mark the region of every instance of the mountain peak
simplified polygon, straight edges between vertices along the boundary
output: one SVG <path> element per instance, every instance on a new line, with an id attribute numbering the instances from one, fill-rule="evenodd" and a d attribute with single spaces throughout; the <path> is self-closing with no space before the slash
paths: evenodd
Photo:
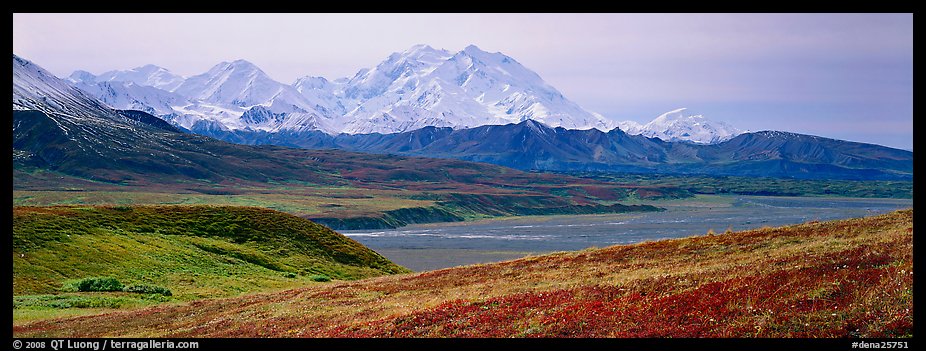
<path id="1" fill-rule="evenodd" d="M 398 60 L 403 59 L 406 61 L 410 60 L 425 63 L 436 63 L 447 59 L 451 54 L 445 50 L 439 50 L 425 44 L 418 44 L 401 53 L 395 53 L 390 55 L 390 59 L 398 61 Z"/>
<path id="2" fill-rule="evenodd" d="M 639 128 L 637 133 L 649 137 L 656 137 L 666 141 L 685 141 L 704 144 L 718 143 L 729 139 L 741 133 L 741 131 L 721 121 L 710 121 L 700 114 L 694 114 L 686 108 L 680 108 L 665 113 Z M 627 122 L 628 132 L 633 129 L 633 124 Z"/>
<path id="3" fill-rule="evenodd" d="M 75 83 L 86 82 L 91 82 L 95 80 L 96 76 L 91 73 L 87 71 L 81 70 L 75 70 L 72 74 L 68 76 L 68 80 Z"/>
<path id="4" fill-rule="evenodd" d="M 247 70 L 261 71 L 259 67 L 252 63 L 246 60 L 242 59 L 238 59 L 231 62 L 223 62 L 218 65 L 222 66 L 224 70 L 225 69 Z"/>
<path id="5" fill-rule="evenodd" d="M 440 50 L 435 49 L 429 45 L 425 44 L 416 44 L 404 52 L 407 53 L 429 52 L 437 52 L 442 50 Z"/>
<path id="6" fill-rule="evenodd" d="M 471 44 L 467 46 L 461 51 L 468 53 L 468 54 L 472 54 L 487 53 L 474 44 Z"/>
<path id="7" fill-rule="evenodd" d="M 689 108 L 683 107 L 673 110 L 672 110 L 663 114 L 656 118 L 672 119 L 676 119 L 680 118 L 685 117 L 685 113 L 688 109 Z M 702 115 L 696 115 L 699 117 Z"/>
<path id="8" fill-rule="evenodd" d="M 133 85 L 153 87 L 167 91 L 171 91 L 183 82 L 184 77 L 172 73 L 168 70 L 162 67 L 151 64 L 141 66 L 126 70 L 114 70 L 105 72 L 97 76 L 85 71 L 76 71 L 69 76 L 68 80 L 77 83 L 82 83 L 91 84 L 106 82 L 118 82 L 127 85 L 135 84 Z"/>
<path id="9" fill-rule="evenodd" d="M 151 73 L 161 71 L 168 71 L 168 70 L 162 67 L 152 64 L 147 64 L 133 69 L 131 70 L 133 71 Z"/>
<path id="10" fill-rule="evenodd" d="M 238 59 L 233 61 L 223 61 L 217 64 L 210 69 L 206 74 L 211 74 L 216 75 L 226 71 L 239 72 L 263 72 L 260 68 L 248 61 L 243 59 Z"/>
<path id="11" fill-rule="evenodd" d="M 252 63 L 243 59 L 239 59 L 231 62 L 225 61 L 221 62 L 212 67 L 209 71 L 198 76 L 202 77 L 206 77 L 214 79 L 226 80 L 231 79 L 251 79 L 255 77 L 266 77 L 266 74 L 258 67 Z"/>
<path id="12" fill-rule="evenodd" d="M 481 49 L 475 45 L 470 44 L 459 53 L 493 65 L 512 63 L 514 60 L 503 53 L 499 52 L 489 52 Z"/>
<path id="13" fill-rule="evenodd" d="M 687 108 L 679 108 L 674 110 L 664 113 L 645 125 L 644 127 L 649 126 L 654 126 L 662 124 L 676 124 L 691 123 L 698 124 L 704 122 L 704 118 L 703 115 L 690 112 Z"/>
<path id="14" fill-rule="evenodd" d="M 686 108 L 682 107 L 662 114 L 646 125 L 650 125 L 684 123 L 689 123 L 698 124 L 706 121 L 703 115 L 691 112 Z"/>
<path id="15" fill-rule="evenodd" d="M 309 76 L 305 76 L 297 79 L 292 85 L 298 89 L 296 90 L 311 89 L 322 89 L 330 85 L 332 83 L 323 77 Z"/>
<path id="16" fill-rule="evenodd" d="M 503 54 L 499 52 L 490 53 L 481 49 L 475 45 L 469 45 L 460 52 L 460 54 L 474 58 L 480 61 L 490 61 L 495 64 L 495 61 L 498 61 L 502 59 L 499 57 L 508 57 Z"/>

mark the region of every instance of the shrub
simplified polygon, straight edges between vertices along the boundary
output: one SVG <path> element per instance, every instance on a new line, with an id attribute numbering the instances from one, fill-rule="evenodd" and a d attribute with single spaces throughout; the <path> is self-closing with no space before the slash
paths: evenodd
<path id="1" fill-rule="evenodd" d="M 314 275 L 310 276 L 310 279 L 317 282 L 327 282 L 331 280 L 331 278 L 326 275 Z"/>
<path id="2" fill-rule="evenodd" d="M 127 287 L 122 291 L 133 293 L 156 294 L 167 296 L 172 296 L 172 292 L 168 289 L 163 287 L 158 286 L 146 285 L 132 285 Z"/>
<path id="3" fill-rule="evenodd" d="M 115 206 L 111 208 L 114 210 L 120 212 L 125 212 L 133 210 L 131 206 L 123 205 L 118 205 L 120 206 Z"/>
<path id="4" fill-rule="evenodd" d="M 93 277 L 91 278 L 84 278 L 76 283 L 77 290 L 83 292 L 119 291 L 123 290 L 124 286 L 120 281 L 115 278 L 109 277 Z"/>
<path id="5" fill-rule="evenodd" d="M 285 272 L 283 276 L 286 278 L 296 278 L 296 273 L 291 272 L 287 272 L 286 274 Z"/>

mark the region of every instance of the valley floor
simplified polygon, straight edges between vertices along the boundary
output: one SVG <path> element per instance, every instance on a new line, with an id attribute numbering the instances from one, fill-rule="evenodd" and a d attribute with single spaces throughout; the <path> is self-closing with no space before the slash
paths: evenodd
<path id="1" fill-rule="evenodd" d="M 770 228 L 527 257 L 516 260 L 314 286 L 274 293 L 196 301 L 93 316 L 40 321 L 13 327 L 15 337 L 374 337 L 839 337 L 912 337 L 913 329 L 913 209 L 871 217 Z"/>

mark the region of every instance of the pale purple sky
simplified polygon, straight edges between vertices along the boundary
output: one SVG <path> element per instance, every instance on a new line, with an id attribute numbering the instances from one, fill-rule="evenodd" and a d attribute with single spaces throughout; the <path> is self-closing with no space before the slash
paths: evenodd
<path id="1" fill-rule="evenodd" d="M 330 79 L 353 75 L 359 69 L 376 65 L 392 53 L 420 43 L 457 52 L 472 43 L 489 52 L 499 51 L 516 59 L 581 106 L 615 120 L 648 121 L 662 113 L 680 107 L 750 130 L 775 129 L 913 149 L 913 43 L 912 14 L 13 14 L 13 52 L 40 65 L 62 78 L 79 68 L 96 74 L 115 69 L 127 69 L 151 63 L 185 76 L 200 74 L 219 62 L 244 59 L 255 63 L 273 78 L 287 84 L 304 75 L 323 76 Z"/>

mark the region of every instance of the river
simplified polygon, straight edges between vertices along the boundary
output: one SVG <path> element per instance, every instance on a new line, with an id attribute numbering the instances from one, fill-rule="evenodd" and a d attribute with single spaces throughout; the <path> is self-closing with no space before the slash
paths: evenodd
<path id="1" fill-rule="evenodd" d="M 729 229 L 736 231 L 768 226 L 773 227 L 817 220 L 822 221 L 875 215 L 912 206 L 912 199 L 879 199 L 799 197 L 731 196 L 713 196 L 701 195 L 691 199 L 659 201 L 647 203 L 668 209 L 663 212 L 654 212 L 598 215 L 571 215 L 514 217 L 447 223 L 418 224 L 390 230 L 340 231 L 346 235 L 369 247 L 395 262 L 416 271 L 423 271 L 469 264 L 509 260 L 534 254 L 581 249 L 706 234 L 710 229 L 719 234 Z"/>

